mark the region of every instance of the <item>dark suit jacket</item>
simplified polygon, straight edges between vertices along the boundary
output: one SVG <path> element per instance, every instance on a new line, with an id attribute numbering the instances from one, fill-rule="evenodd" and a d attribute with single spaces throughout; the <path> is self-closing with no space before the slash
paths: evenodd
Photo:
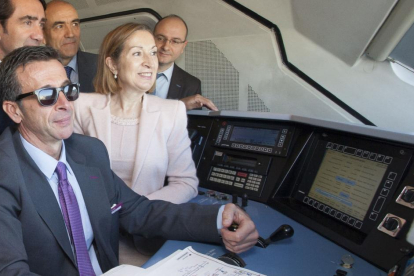
<path id="1" fill-rule="evenodd" d="M 0 107 L 0 134 L 9 126 L 15 125 L 15 124 L 4 111 L 1 105 Z"/>
<path id="2" fill-rule="evenodd" d="M 93 84 L 93 80 L 96 74 L 97 68 L 97 64 L 98 56 L 99 55 L 80 51 L 80 49 L 77 54 L 77 63 L 79 75 L 80 91 L 83 92 L 95 92 L 95 90 Z"/>
<path id="3" fill-rule="evenodd" d="M 65 141 L 67 159 L 73 170 L 79 183 L 86 205 L 94 234 L 94 244 L 100 266 L 104 272 L 118 265 L 118 240 L 119 228 L 133 234 L 140 234 L 146 237 L 163 237 L 168 239 L 193 240 L 212 242 L 220 242 L 216 226 L 216 219 L 219 206 L 201 206 L 194 204 L 176 205 L 162 201 L 151 201 L 129 189 L 111 170 L 107 151 L 102 142 L 95 138 L 74 134 Z M 6 129 L 0 138 L 0 275 L 32 275 L 36 273 L 42 275 L 77 275 L 77 269 L 62 214 L 57 201 L 47 180 L 23 147 L 18 132 Z M 113 214 L 110 210 L 112 204 L 123 202 L 123 209 Z"/>
<path id="4" fill-rule="evenodd" d="M 172 75 L 169 89 L 167 99 L 180 99 L 197 94 L 201 94 L 201 81 L 195 77 L 183 70 L 174 63 L 174 69 Z"/>

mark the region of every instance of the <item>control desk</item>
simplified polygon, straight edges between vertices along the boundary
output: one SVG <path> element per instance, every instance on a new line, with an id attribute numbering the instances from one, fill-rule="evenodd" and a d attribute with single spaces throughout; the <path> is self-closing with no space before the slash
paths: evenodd
<path id="1" fill-rule="evenodd" d="M 286 115 L 224 111 L 217 112 L 191 111 L 189 115 L 188 129 L 192 144 L 193 156 L 202 188 L 240 197 L 248 201 L 246 209 L 256 223 L 261 236 L 265 238 L 282 224 L 290 224 L 296 231 L 292 238 L 277 242 L 264 249 L 256 247 L 240 256 L 247 262 L 246 268 L 269 275 L 335 275 L 335 267 L 341 267 L 342 257 L 354 259 L 354 266 L 347 270 L 348 275 L 383 275 L 397 264 L 402 266 L 413 253 L 414 235 L 414 167 L 413 162 L 414 136 L 361 125 L 340 123 Z M 186 247 L 189 243 L 169 241 L 146 265 L 170 254 L 175 250 Z M 225 253 L 225 248 L 194 243 L 193 247 L 200 252 L 218 256 Z M 216 204 L 223 200 L 199 196 L 194 200 L 203 204 Z"/>
<path id="2" fill-rule="evenodd" d="M 345 271 L 348 276 L 387 276 L 385 272 L 352 253 L 315 233 L 294 220 L 262 203 L 252 201 L 248 201 L 248 206 L 244 207 L 247 213 L 252 217 L 261 236 L 265 239 L 282 224 L 289 224 L 294 230 L 294 235 L 290 238 L 279 241 L 271 244 L 266 248 L 254 247 L 246 252 L 239 254 L 246 264 L 245 268 L 268 276 L 318 276 L 325 275 L 329 276 L 336 275 L 337 270 Z M 143 267 L 149 267 L 171 254 L 177 250 L 192 246 L 196 251 L 213 257 L 218 258 L 227 252 L 224 246 L 192 242 L 172 241 L 167 241 L 164 245 Z M 191 201 L 204 205 L 207 204 L 225 204 L 231 202 L 231 196 L 226 200 L 221 200 L 210 196 L 206 195 L 200 195 Z M 354 259 L 352 268 L 345 268 L 341 266 L 343 258 L 350 258 Z M 241 199 L 239 198 L 239 205 L 241 205 Z M 201 187 L 200 190 L 207 191 Z"/>

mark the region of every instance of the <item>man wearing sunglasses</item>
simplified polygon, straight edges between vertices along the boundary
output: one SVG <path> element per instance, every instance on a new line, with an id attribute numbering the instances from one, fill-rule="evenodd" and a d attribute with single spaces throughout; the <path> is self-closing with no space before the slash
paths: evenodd
<path id="1" fill-rule="evenodd" d="M 46 21 L 44 11 L 46 7 L 44 0 L 0 0 L 0 62 L 9 53 L 16 48 L 24 46 L 40 45 L 43 40 L 43 26 Z M 14 124 L 5 113 L 1 107 L 0 110 L 0 135 L 6 127 Z"/>
<path id="2" fill-rule="evenodd" d="M 175 64 L 175 60 L 181 56 L 188 42 L 187 40 L 188 29 L 184 20 L 177 15 L 168 15 L 160 20 L 156 25 L 154 29 L 154 34 L 156 45 L 158 49 L 157 54 L 159 64 L 156 83 L 155 95 L 163 98 L 174 99 L 180 99 L 186 106 L 187 110 L 198 108 L 205 106 L 209 109 L 217 111 L 218 110 L 214 103 L 201 95 L 201 83 L 199 79 L 186 72 Z"/>
<path id="3" fill-rule="evenodd" d="M 125 183 L 112 172 L 107 152 L 103 143 L 97 139 L 73 133 L 73 103 L 79 96 L 79 86 L 70 82 L 55 50 L 49 47 L 22 47 L 10 53 L 0 65 L 0 99 L 7 114 L 18 125 L 17 129 L 7 128 L 0 137 L 0 275 L 15 275 L 99 275 L 118 265 L 118 237 L 120 228 L 131 234 L 172 239 L 224 243 L 227 249 L 236 253 L 246 251 L 257 242 L 258 234 L 252 221 L 242 210 L 232 204 L 221 206 L 201 206 L 194 204 L 177 205 L 162 201 L 151 201 L 129 189 Z M 233 222 L 240 226 L 234 233 L 228 229 Z"/>

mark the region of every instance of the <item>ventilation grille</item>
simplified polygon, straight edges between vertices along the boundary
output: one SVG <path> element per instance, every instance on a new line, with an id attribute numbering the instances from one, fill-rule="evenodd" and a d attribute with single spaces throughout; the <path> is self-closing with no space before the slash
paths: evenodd
<path id="1" fill-rule="evenodd" d="M 254 91 L 250 85 L 248 85 L 248 111 L 265 112 L 270 112 L 270 110 L 258 96 L 255 91 Z"/>
<path id="2" fill-rule="evenodd" d="M 185 52 L 185 70 L 200 79 L 202 84 L 202 94 L 214 102 L 217 107 L 221 110 L 235 110 L 246 111 L 246 108 L 240 108 L 239 103 L 247 101 L 247 111 L 264 112 L 270 112 L 270 110 L 264 103 L 250 85 L 247 86 L 248 93 L 244 93 L 240 90 L 239 83 L 240 73 L 211 40 L 207 41 L 188 42 Z M 240 97 L 247 94 L 248 98 L 243 101 Z"/>
<path id="3" fill-rule="evenodd" d="M 213 101 L 220 110 L 238 110 L 239 106 L 239 73 L 234 67 L 216 46 L 215 44 L 210 41 L 200 41 L 196 42 L 188 42 L 185 52 L 185 67 L 186 71 L 200 79 L 202 84 L 202 94 Z"/>

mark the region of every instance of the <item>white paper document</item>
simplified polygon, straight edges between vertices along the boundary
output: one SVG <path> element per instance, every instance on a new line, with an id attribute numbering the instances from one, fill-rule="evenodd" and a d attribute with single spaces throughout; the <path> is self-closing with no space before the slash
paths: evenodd
<path id="1" fill-rule="evenodd" d="M 212 257 L 197 252 L 191 247 L 187 247 L 186 249 L 176 252 L 147 270 L 150 272 L 147 276 L 157 276 L 161 275 L 178 276 L 230 276 L 265 276 L 265 275 L 242 268 L 230 265 Z"/>
<path id="2" fill-rule="evenodd" d="M 230 265 L 212 257 L 197 252 L 190 246 L 183 250 L 179 250 L 162 260 L 150 267 L 146 269 L 141 268 L 128 265 L 121 265 L 107 272 L 102 276 L 158 276 L 162 275 L 175 276 L 266 276 L 266 275 L 258 273 L 242 268 Z"/>
<path id="3" fill-rule="evenodd" d="M 147 275 L 147 271 L 145 269 L 138 267 L 130 265 L 120 265 L 108 271 L 104 274 L 101 276 L 145 276 Z"/>

